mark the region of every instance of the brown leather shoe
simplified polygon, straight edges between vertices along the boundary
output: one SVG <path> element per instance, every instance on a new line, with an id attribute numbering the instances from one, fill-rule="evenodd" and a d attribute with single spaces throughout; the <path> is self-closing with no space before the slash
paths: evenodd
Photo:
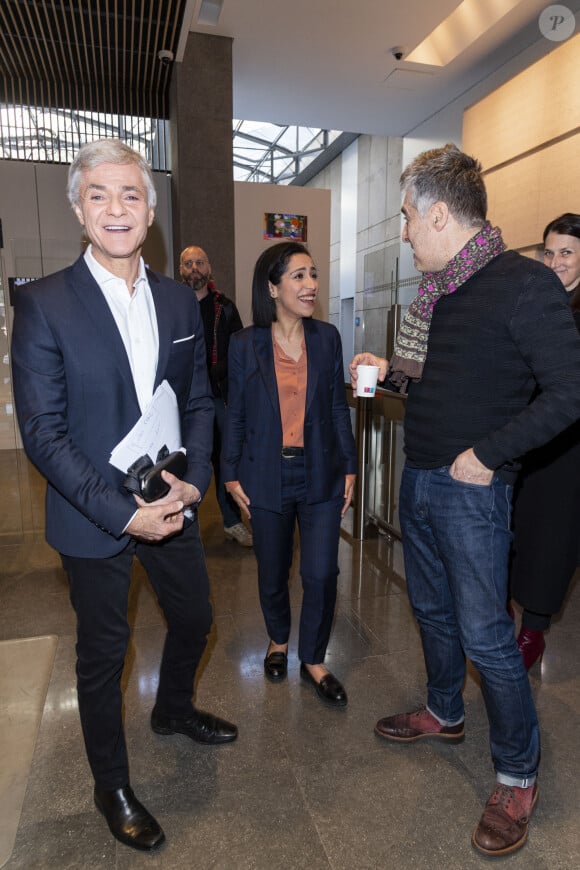
<path id="1" fill-rule="evenodd" d="M 390 740 L 402 742 L 412 742 L 426 738 L 442 739 L 451 742 L 461 742 L 464 737 L 464 722 L 451 726 L 444 726 L 423 706 L 409 713 L 397 714 L 393 716 L 384 718 L 378 721 L 374 729 L 376 734 Z"/>
<path id="2" fill-rule="evenodd" d="M 479 823 L 472 836 L 472 844 L 479 851 L 488 856 L 501 856 L 514 852 L 523 846 L 527 838 L 529 820 L 538 798 L 538 788 L 536 784 L 527 788 L 510 787 L 497 782 L 495 788 L 487 803 Z"/>

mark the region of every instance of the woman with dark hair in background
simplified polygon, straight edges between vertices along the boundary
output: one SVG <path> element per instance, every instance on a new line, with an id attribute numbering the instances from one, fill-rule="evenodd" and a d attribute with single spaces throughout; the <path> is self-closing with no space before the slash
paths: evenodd
<path id="1" fill-rule="evenodd" d="M 551 617 L 561 609 L 571 579 L 578 563 L 580 539 L 580 420 L 550 442 L 525 456 L 514 499 L 514 533 L 511 575 L 511 595 L 523 608 L 521 629 L 518 636 L 518 645 L 528 670 L 542 657 L 545 647 L 544 632 L 550 627 Z M 544 262 L 558 275 L 568 295 L 572 312 L 580 331 L 580 214 L 566 213 L 549 223 L 544 232 Z"/>
<path id="2" fill-rule="evenodd" d="M 301 678 L 314 687 L 321 700 L 336 707 L 345 707 L 348 698 L 343 686 L 323 665 L 336 603 L 340 522 L 352 499 L 357 459 L 345 389 L 341 341 L 335 326 L 312 318 L 318 291 L 317 270 L 307 249 L 297 242 L 282 242 L 265 249 L 255 265 L 252 289 L 253 324 L 231 337 L 229 353 L 229 397 L 222 454 L 223 481 L 245 516 L 251 517 L 255 552 L 257 558 L 260 601 L 270 641 L 264 662 L 265 677 L 278 682 L 286 677 L 291 615 L 288 585 L 296 520 L 300 531 L 300 568 L 303 590 L 298 649 Z"/>

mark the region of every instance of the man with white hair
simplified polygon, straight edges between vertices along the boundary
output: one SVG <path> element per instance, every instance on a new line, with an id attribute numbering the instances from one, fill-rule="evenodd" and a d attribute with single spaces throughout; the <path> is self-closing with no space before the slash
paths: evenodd
<path id="1" fill-rule="evenodd" d="M 146 269 L 140 252 L 153 219 L 156 198 L 151 169 L 140 155 L 118 140 L 102 140 L 83 145 L 69 170 L 69 201 L 90 243 L 83 255 L 70 267 L 19 289 L 16 299 L 12 351 L 15 399 L 25 451 L 47 480 L 46 533 L 48 542 L 58 551 L 69 580 L 71 601 L 77 616 L 77 684 L 80 716 L 87 754 L 95 782 L 94 800 L 116 839 L 141 851 L 156 849 L 164 840 L 163 830 L 131 790 L 122 715 L 121 680 L 130 633 L 127 616 L 131 566 L 136 555 L 148 574 L 166 618 L 167 629 L 151 726 L 158 735 L 181 733 L 205 745 L 228 742 L 237 738 L 236 726 L 192 706 L 194 680 L 212 622 L 208 578 L 195 510 L 209 485 L 213 403 L 206 371 L 202 321 L 196 299 L 183 285 Z M 163 380 L 172 388 L 176 398 L 188 467 L 182 479 L 164 470 L 162 476 L 169 489 L 165 496 L 150 503 L 124 489 L 124 475 L 109 462 L 112 450 L 135 425 Z"/>

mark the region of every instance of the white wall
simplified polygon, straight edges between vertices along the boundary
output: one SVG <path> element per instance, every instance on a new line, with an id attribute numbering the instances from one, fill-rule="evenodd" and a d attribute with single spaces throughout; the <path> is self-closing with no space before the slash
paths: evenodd
<path id="1" fill-rule="evenodd" d="M 265 213 L 297 214 L 307 216 L 307 245 L 318 268 L 320 287 L 315 316 L 323 320 L 329 320 L 330 229 L 330 191 L 302 187 L 270 185 L 247 182 L 234 182 L 235 233 L 236 287 L 235 300 L 244 325 L 252 324 L 251 303 L 251 288 L 254 266 L 262 251 L 280 240 L 263 239 L 263 221 Z M 222 288 L 227 296 L 228 289 Z"/>
<path id="2" fill-rule="evenodd" d="M 339 289 L 341 299 L 354 297 L 356 290 L 356 259 L 358 204 L 357 199 L 358 177 L 358 159 L 359 151 L 357 139 L 342 153 L 341 172 L 340 227 L 340 236 L 341 244 L 340 248 Z"/>
<path id="3" fill-rule="evenodd" d="M 384 354 L 386 346 L 386 328 L 385 307 L 391 304 L 390 293 L 386 288 L 395 278 L 400 232 L 398 179 L 401 171 L 402 140 L 395 137 L 361 136 L 309 183 L 314 187 L 327 188 L 331 191 L 331 252 L 330 319 L 341 331 L 346 364 L 352 350 L 368 349 Z M 343 303 L 350 298 L 355 298 L 353 307 Z M 353 316 L 355 324 L 353 338 L 352 331 Z"/>

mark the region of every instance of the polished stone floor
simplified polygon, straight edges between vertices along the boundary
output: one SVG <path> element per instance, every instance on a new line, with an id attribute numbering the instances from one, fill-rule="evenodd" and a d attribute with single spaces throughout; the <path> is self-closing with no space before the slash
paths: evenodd
<path id="1" fill-rule="evenodd" d="M 241 732 L 237 743 L 221 747 L 202 747 L 181 736 L 161 737 L 152 733 L 147 722 L 156 689 L 156 670 L 164 634 L 163 619 L 141 570 L 136 566 L 131 598 L 132 644 L 126 670 L 126 726 L 134 790 L 164 826 L 168 843 L 152 856 L 137 853 L 115 842 L 93 806 L 91 780 L 84 754 L 76 705 L 74 669 L 74 620 L 58 559 L 42 540 L 41 484 L 20 459 L 0 467 L 5 505 L 17 496 L 23 527 L 20 534 L 0 518 L 0 640 L 56 635 L 58 643 L 13 851 L 5 866 L 9 870 L 85 868 L 199 868 L 203 870 L 344 870 L 418 868 L 465 870 L 490 863 L 473 851 L 469 838 L 494 782 L 488 747 L 486 718 L 476 676 L 470 671 L 466 683 L 466 741 L 457 746 L 422 743 L 409 746 L 392 745 L 373 735 L 377 718 L 423 703 L 425 678 L 418 634 L 406 599 L 400 548 L 381 537 L 359 544 L 348 535 L 348 517 L 340 545 L 339 601 L 327 663 L 349 690 L 347 710 L 326 709 L 308 686 L 300 684 L 293 634 L 288 682 L 278 685 L 265 681 L 262 669 L 266 638 L 259 610 L 254 553 L 225 540 L 213 496 L 202 507 L 201 522 L 212 586 L 215 622 L 197 688 L 197 705 L 235 720 Z M 576 870 L 580 865 L 580 754 L 577 747 L 580 728 L 580 584 L 575 583 L 562 616 L 552 627 L 544 660 L 530 672 L 542 726 L 543 750 L 539 801 L 525 849 L 496 863 L 529 870 Z M 293 572 L 292 593 L 297 614 L 300 598 L 299 577 Z"/>

